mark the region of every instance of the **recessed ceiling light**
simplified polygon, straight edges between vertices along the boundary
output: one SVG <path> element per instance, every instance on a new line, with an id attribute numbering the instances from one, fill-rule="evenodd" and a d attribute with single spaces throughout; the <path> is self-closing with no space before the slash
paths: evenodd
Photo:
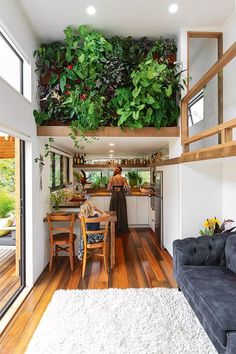
<path id="1" fill-rule="evenodd" d="M 86 10 L 87 14 L 90 15 L 95 15 L 96 11 L 95 7 L 93 6 L 88 6 Z"/>
<path id="2" fill-rule="evenodd" d="M 109 153 L 113 153 L 115 151 L 113 150 L 109 150 Z"/>
<path id="3" fill-rule="evenodd" d="M 109 146 L 114 146 L 114 143 L 109 143 Z"/>
<path id="4" fill-rule="evenodd" d="M 178 10 L 178 5 L 174 3 L 175 4 L 171 4 L 169 7 L 169 12 L 172 13 L 176 13 Z"/>

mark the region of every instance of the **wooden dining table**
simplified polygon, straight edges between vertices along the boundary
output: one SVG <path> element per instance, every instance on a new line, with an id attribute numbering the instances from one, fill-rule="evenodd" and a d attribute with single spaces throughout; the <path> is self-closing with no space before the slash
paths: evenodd
<path id="1" fill-rule="evenodd" d="M 115 211 L 106 211 L 106 212 L 109 216 L 110 228 L 109 247 L 109 254 L 110 252 L 109 259 L 109 268 L 112 269 L 114 268 L 115 264 L 115 255 L 116 251 L 115 238 L 116 238 L 115 231 L 115 224 L 117 220 L 117 216 Z M 78 212 L 74 212 L 66 211 L 65 214 L 68 215 L 72 214 L 73 212 L 76 216 L 76 218 L 80 223 L 78 216 Z M 47 217 L 45 216 L 43 220 L 45 222 L 47 222 Z"/>

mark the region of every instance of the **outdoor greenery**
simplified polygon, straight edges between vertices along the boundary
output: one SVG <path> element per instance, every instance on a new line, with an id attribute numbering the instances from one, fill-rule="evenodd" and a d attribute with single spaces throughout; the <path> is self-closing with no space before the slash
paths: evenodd
<path id="1" fill-rule="evenodd" d="M 14 211 L 15 207 L 15 201 L 13 196 L 6 190 L 2 190 L 0 193 L 0 218 L 5 218 L 9 216 Z"/>
<path id="2" fill-rule="evenodd" d="M 139 171 L 133 170 L 135 171 L 128 171 L 125 175 L 128 180 L 130 187 L 132 187 L 141 186 L 143 179 Z"/>
<path id="3" fill-rule="evenodd" d="M 43 44 L 35 51 L 37 70 L 39 77 L 39 84 L 41 111 L 34 111 L 34 116 L 37 124 L 45 124 L 54 119 L 70 124 L 72 131 L 71 136 L 74 140 L 78 130 L 84 132 L 88 130 L 95 130 L 100 126 L 114 126 L 140 128 L 146 126 L 153 126 L 157 128 L 164 126 L 176 126 L 179 113 L 178 101 L 182 82 L 180 78 L 180 65 L 175 62 L 175 54 L 177 49 L 174 41 L 162 38 L 155 42 L 144 38 L 137 40 L 130 38 L 121 38 L 117 36 L 112 38 L 106 38 L 100 33 L 96 31 L 91 31 L 85 26 L 80 26 L 78 32 L 69 27 L 65 28 L 65 41 Z"/>
<path id="4" fill-rule="evenodd" d="M 0 162 L 0 190 L 6 190 L 12 193 L 15 191 L 15 164 L 14 159 L 1 159 Z"/>
<path id="5" fill-rule="evenodd" d="M 108 184 L 108 178 L 107 176 L 103 176 L 99 175 L 101 176 L 94 176 L 94 178 L 92 180 L 92 188 L 95 190 L 101 188 L 105 188 Z"/>

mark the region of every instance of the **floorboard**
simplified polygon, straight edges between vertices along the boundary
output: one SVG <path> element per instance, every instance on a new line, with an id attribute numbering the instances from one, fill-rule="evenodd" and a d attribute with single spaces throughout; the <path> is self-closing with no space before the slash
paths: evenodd
<path id="1" fill-rule="evenodd" d="M 4 246 L 0 246 L 0 310 L 4 309 L 3 308 L 10 299 L 13 296 L 20 286 L 20 277 L 15 275 L 16 268 L 15 265 L 15 249 L 12 247 Z"/>
<path id="2" fill-rule="evenodd" d="M 172 272 L 172 259 L 167 251 L 160 249 L 156 242 L 154 233 L 149 229 L 131 229 L 130 232 L 120 235 L 116 239 L 116 267 L 108 274 L 105 273 L 103 261 L 99 258 L 95 256 L 88 260 L 84 280 L 81 276 L 81 263 L 76 259 L 75 270 L 71 273 L 68 257 L 59 257 L 53 264 L 52 273 L 45 269 L 32 290 L 0 338 L 0 354 L 9 354 L 13 353 L 18 354 L 24 353 L 28 343 L 56 289 L 92 289 L 125 288 L 160 287 L 176 287 Z"/>

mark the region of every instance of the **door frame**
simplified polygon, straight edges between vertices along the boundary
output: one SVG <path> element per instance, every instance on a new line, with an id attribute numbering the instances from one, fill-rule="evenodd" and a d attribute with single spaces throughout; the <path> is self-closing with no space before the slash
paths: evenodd
<path id="1" fill-rule="evenodd" d="M 0 311 L 0 320 L 8 310 L 25 287 L 26 283 L 25 261 L 26 257 L 25 256 L 26 252 L 25 241 L 25 141 L 19 139 L 15 139 L 15 144 L 19 143 L 19 163 L 20 191 L 19 195 L 20 199 L 19 203 L 20 207 L 19 209 L 20 217 L 20 256 L 21 256 L 19 264 L 20 286 L 14 294 Z M 15 155 L 15 159 L 17 158 Z"/>

